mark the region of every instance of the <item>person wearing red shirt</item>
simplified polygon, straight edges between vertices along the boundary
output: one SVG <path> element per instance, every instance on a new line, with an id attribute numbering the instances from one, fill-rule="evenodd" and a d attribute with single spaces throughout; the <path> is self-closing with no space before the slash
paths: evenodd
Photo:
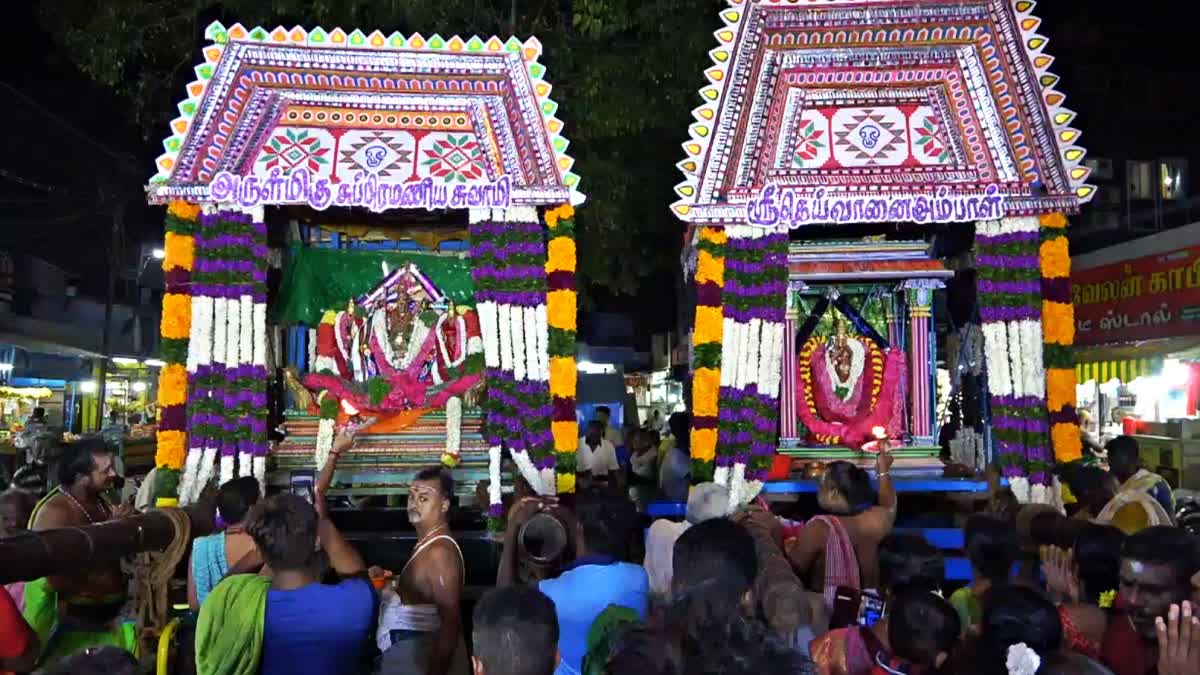
<path id="1" fill-rule="evenodd" d="M 29 672 L 35 667 L 40 648 L 37 637 L 22 617 L 15 603 L 8 593 L 0 591 L 0 675 L 9 675 L 12 671 Z"/>

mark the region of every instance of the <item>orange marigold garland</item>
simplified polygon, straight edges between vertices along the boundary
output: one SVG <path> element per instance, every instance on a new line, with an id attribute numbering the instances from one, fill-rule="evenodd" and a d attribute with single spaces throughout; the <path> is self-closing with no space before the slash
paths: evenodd
<path id="1" fill-rule="evenodd" d="M 1039 251 L 1043 302 L 1042 313 L 1047 399 L 1051 428 L 1051 441 L 1056 462 L 1063 463 L 1074 461 L 1083 457 L 1076 408 L 1073 344 L 1075 329 L 1070 280 L 1070 259 L 1068 241 L 1065 231 L 1067 223 L 1065 216 L 1056 213 L 1039 217 L 1042 241 Z"/>
<path id="2" fill-rule="evenodd" d="M 177 497 L 180 477 L 186 454 L 186 406 L 188 379 L 185 367 L 191 323 L 191 299 L 189 290 L 194 262 L 194 236 L 200 211 L 198 206 L 175 200 L 168 206 L 165 224 L 164 257 L 162 264 L 165 280 L 161 325 L 161 358 L 166 363 L 159 375 L 158 404 L 159 412 L 155 464 L 157 468 L 154 490 L 156 498 L 173 499 Z"/>
<path id="3" fill-rule="evenodd" d="M 694 484 L 713 480 L 717 447 L 721 363 L 724 325 L 723 292 L 727 236 L 723 229 L 715 227 L 703 227 L 696 242 L 697 256 L 695 278 L 697 302 L 693 335 L 694 363 L 692 386 L 692 412 L 693 416 L 690 443 L 692 466 L 691 476 Z"/>
<path id="4" fill-rule="evenodd" d="M 569 203 L 546 211 L 544 218 L 549 231 L 546 266 L 547 282 L 547 311 L 549 366 L 549 384 L 552 402 L 551 432 L 554 442 L 556 491 L 561 494 L 575 492 L 575 453 L 577 449 L 579 433 L 575 412 L 577 385 L 576 343 L 577 317 L 577 293 L 575 283 L 577 255 L 574 233 L 575 211 Z"/>

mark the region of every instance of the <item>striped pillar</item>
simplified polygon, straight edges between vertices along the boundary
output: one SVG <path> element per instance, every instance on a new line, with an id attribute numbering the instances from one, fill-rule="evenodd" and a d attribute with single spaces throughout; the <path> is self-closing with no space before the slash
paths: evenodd
<path id="1" fill-rule="evenodd" d="M 899 347 L 902 343 L 902 334 L 901 321 L 896 307 L 894 301 L 890 299 L 886 299 L 884 303 L 888 329 L 888 340 L 890 345 Z"/>
<path id="2" fill-rule="evenodd" d="M 797 384 L 798 370 L 796 337 L 799 324 L 799 310 L 800 304 L 797 295 L 809 287 L 802 280 L 792 278 L 788 280 L 784 334 L 780 406 L 780 438 L 798 438 L 800 425 L 798 415 Z"/>
<path id="3" fill-rule="evenodd" d="M 932 423 L 933 415 L 931 366 L 933 359 L 931 354 L 930 327 L 933 294 L 930 288 L 914 288 L 908 290 L 908 303 L 910 338 L 908 351 L 911 379 L 911 413 L 912 417 L 910 431 L 916 439 L 929 439 L 933 437 Z"/>

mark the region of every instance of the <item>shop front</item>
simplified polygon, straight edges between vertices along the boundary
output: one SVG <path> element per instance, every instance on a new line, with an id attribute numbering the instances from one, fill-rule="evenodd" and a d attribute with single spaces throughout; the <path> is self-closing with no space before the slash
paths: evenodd
<path id="1" fill-rule="evenodd" d="M 1076 355 L 1077 395 L 1085 432 L 1098 446 L 1120 434 L 1132 435 L 1139 440 L 1143 462 L 1164 476 L 1175 487 L 1200 489 L 1200 423 L 1197 416 L 1197 400 L 1200 395 L 1200 223 L 1073 258 L 1072 285 L 1076 319 Z"/>

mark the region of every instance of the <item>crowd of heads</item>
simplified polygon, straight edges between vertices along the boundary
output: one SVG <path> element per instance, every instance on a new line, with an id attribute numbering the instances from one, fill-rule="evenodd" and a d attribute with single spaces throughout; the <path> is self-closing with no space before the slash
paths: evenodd
<path id="1" fill-rule="evenodd" d="M 1177 527 L 1148 527 L 1130 536 L 1113 526 L 1067 518 L 1051 507 L 990 508 L 965 520 L 963 549 L 981 596 L 981 615 L 968 626 L 958 608 L 946 599 L 946 557 L 921 534 L 894 532 L 880 538 L 873 552 L 878 566 L 878 590 L 887 609 L 878 625 L 894 663 L 880 663 L 883 672 L 1008 675 L 1015 650 L 1039 655 L 1041 674 L 1103 672 L 1092 662 L 1068 651 L 1061 610 L 1035 582 L 1025 583 L 1013 571 L 1037 556 L 1039 546 L 1070 550 L 1070 573 L 1078 588 L 1073 602 L 1102 607 L 1107 596 L 1120 598 L 1116 608 L 1146 643 L 1154 641 L 1159 620 L 1194 594 L 1192 579 L 1200 572 L 1200 549 L 1194 536 Z M 620 621 L 585 663 L 584 675 L 774 674 L 811 672 L 806 655 L 768 626 L 759 589 L 763 544 L 732 515 L 728 488 L 710 483 L 692 486 L 686 506 L 686 528 L 674 543 L 669 595 L 654 610 L 651 621 Z M 551 675 L 559 664 L 560 629 L 554 602 L 533 586 L 494 588 L 477 602 L 472 617 L 472 663 L 475 675 Z M 218 519 L 226 525 L 242 525 L 272 571 L 311 570 L 319 565 L 318 538 L 320 515 L 304 497 L 284 493 L 260 500 L 258 480 L 248 476 L 222 484 L 216 498 Z M 581 491 L 570 506 L 578 528 L 564 536 L 576 546 L 565 558 L 631 559 L 642 533 L 637 514 L 630 500 L 600 489 Z M 1085 466 L 1072 466 L 1062 474 L 1084 513 L 1096 515 L 1140 467 L 1136 446 L 1117 439 L 1108 446 L 1112 472 Z M 816 499 L 825 513 L 851 518 L 871 508 L 880 499 L 867 472 L 851 462 L 831 462 L 820 480 Z M 456 496 L 452 473 L 438 466 L 415 474 L 406 505 L 409 521 L 422 533 L 447 523 Z M 97 438 L 66 447 L 56 468 L 61 484 L 98 492 L 111 488 L 116 476 L 113 452 Z M 27 491 L 0 492 L 0 537 L 23 528 L 34 499 Z M 602 440 L 609 411 L 598 408 L 585 436 Z M 668 419 L 679 443 L 686 447 L 688 416 L 678 412 Z M 630 440 L 638 452 L 654 448 L 652 431 L 638 430 Z"/>

